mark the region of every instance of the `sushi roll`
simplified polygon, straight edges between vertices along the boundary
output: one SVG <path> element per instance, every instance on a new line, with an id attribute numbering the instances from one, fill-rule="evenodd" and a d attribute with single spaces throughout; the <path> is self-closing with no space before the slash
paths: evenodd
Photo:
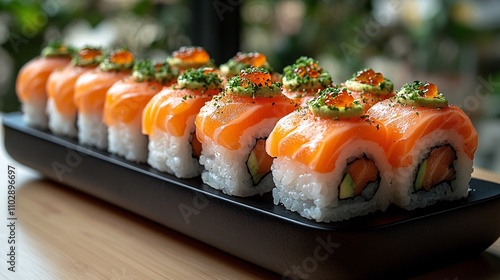
<path id="1" fill-rule="evenodd" d="M 138 62 L 134 65 L 132 74 L 116 82 L 107 90 L 105 102 L 103 119 L 104 123 L 108 128 L 108 151 L 124 157 L 128 160 L 139 162 L 146 162 L 148 153 L 147 150 L 148 141 L 146 136 L 142 134 L 142 114 L 143 110 L 154 95 L 161 91 L 164 86 L 169 86 L 176 82 L 177 75 L 177 71 L 172 69 L 166 62 L 156 63 L 147 60 Z"/>
<path id="2" fill-rule="evenodd" d="M 99 65 L 96 69 L 86 72 L 79 77 L 76 82 L 74 92 L 74 102 L 76 106 L 78 114 L 77 119 L 78 139 L 81 144 L 85 144 L 102 149 L 106 149 L 108 145 L 107 132 L 107 128 L 103 122 L 103 113 L 107 90 L 116 82 L 125 77 L 131 74 L 131 71 L 134 64 L 134 55 L 126 49 L 119 49 L 110 53 Z"/>
<path id="3" fill-rule="evenodd" d="M 383 73 L 375 72 L 371 67 L 363 70 L 359 71 L 352 75 L 352 78 L 348 80 L 343 85 L 350 91 L 354 98 L 359 99 L 365 107 L 365 111 L 378 102 L 389 98 L 395 95 L 393 83 L 388 79 L 384 77 Z"/>
<path id="4" fill-rule="evenodd" d="M 51 73 L 58 68 L 62 68 L 70 63 L 74 50 L 70 47 L 59 42 L 51 42 L 48 46 L 43 49 L 40 56 L 31 60 L 22 67 L 19 72 L 16 81 L 16 93 L 22 105 L 23 119 L 27 125 L 42 128 L 48 128 L 48 117 L 46 113 L 47 101 L 47 92 L 46 88 L 48 79 Z"/>
<path id="5" fill-rule="evenodd" d="M 266 142 L 266 151 L 270 156 L 275 157 L 271 169 L 276 187 L 271 191 L 275 205 L 283 204 L 286 209 L 299 213 L 303 217 L 320 222 L 340 221 L 367 214 L 378 210 L 385 211 L 390 202 L 390 184 L 392 177 L 392 169 L 384 153 L 384 148 L 388 139 L 384 126 L 364 113 L 364 107 L 359 101 L 354 99 L 345 88 L 329 87 L 321 91 L 300 110 L 295 111 L 279 120 Z"/>
<path id="6" fill-rule="evenodd" d="M 265 151 L 265 141 L 271 131 L 278 120 L 295 109 L 296 104 L 281 93 L 280 84 L 272 82 L 270 73 L 262 68 L 248 68 L 241 71 L 239 75 L 231 78 L 227 84 L 223 93 L 214 97 L 202 107 L 196 118 L 196 135 L 202 146 L 200 162 L 205 168 L 202 174 L 202 179 L 204 183 L 227 194 L 244 197 L 269 192 L 274 186 L 270 172 L 272 159 Z"/>
<path id="7" fill-rule="evenodd" d="M 263 68 L 269 71 L 273 77 L 273 80 L 278 81 L 280 77 L 275 75 L 272 70 L 271 66 L 269 64 L 265 55 L 261 53 L 255 52 L 238 52 L 235 56 L 230 59 L 225 63 L 219 66 L 219 72 L 225 85 L 229 79 L 233 77 L 238 75 L 242 70 L 247 68 L 254 67 Z M 274 77 L 279 77 L 279 78 L 274 79 Z"/>
<path id="8" fill-rule="evenodd" d="M 302 56 L 296 60 L 294 64 L 285 67 L 283 71 L 282 86 L 283 90 L 283 94 L 301 104 L 305 104 L 309 100 L 318 92 L 324 89 L 332 84 L 332 78 L 330 74 L 321 67 L 319 66 L 319 62 L 309 57 Z"/>
<path id="9" fill-rule="evenodd" d="M 48 126 L 51 131 L 56 134 L 73 137 L 77 136 L 76 122 L 77 112 L 73 99 L 74 90 L 76 81 L 82 74 L 95 68 L 103 61 L 104 54 L 102 49 L 93 47 L 84 47 L 77 52 L 70 64 L 63 68 L 57 69 L 50 74 L 47 84 L 47 93 L 48 97 L 47 108 L 47 114 L 49 118 Z"/>
<path id="10" fill-rule="evenodd" d="M 175 69 L 181 74 L 188 69 L 193 68 L 210 67 L 214 67 L 214 64 L 209 55 L 204 48 L 200 47 L 189 46 L 184 46 L 173 52 L 171 56 L 167 57 L 167 61 L 170 66 Z"/>
<path id="11" fill-rule="evenodd" d="M 203 168 L 199 163 L 199 159 L 201 151 L 201 145 L 195 135 L 195 118 L 202 106 L 214 96 L 221 92 L 221 82 L 214 68 L 200 68 L 196 69 L 189 69 L 179 76 L 177 83 L 171 87 L 165 87 L 162 91 L 152 98 L 145 108 L 142 121 L 143 133 L 149 136 L 148 152 L 148 163 L 153 167 L 161 171 L 169 173 L 181 178 L 191 178 L 200 175 Z"/>
<path id="12" fill-rule="evenodd" d="M 394 170 L 394 176 L 392 184 L 394 203 L 406 209 L 410 210 L 431 205 L 441 200 L 456 200 L 467 196 L 469 183 L 473 169 L 473 160 L 478 140 L 476 130 L 467 115 L 460 108 L 449 104 L 443 94 L 439 92 L 435 84 L 416 81 L 402 87 L 395 97 L 376 104 L 367 111 L 369 115 L 381 122 L 386 127 L 391 138 L 386 149 L 387 157 Z"/>

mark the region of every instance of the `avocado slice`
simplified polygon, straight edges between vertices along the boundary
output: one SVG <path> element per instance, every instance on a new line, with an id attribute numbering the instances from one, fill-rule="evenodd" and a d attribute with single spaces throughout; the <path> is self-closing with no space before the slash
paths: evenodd
<path id="1" fill-rule="evenodd" d="M 333 107 L 324 105 L 319 107 L 309 105 L 309 108 L 312 113 L 317 116 L 327 118 L 353 118 L 362 116 L 364 112 L 364 106 L 360 104 L 354 104 L 353 107 Z"/>
<path id="2" fill-rule="evenodd" d="M 387 95 L 391 94 L 394 88 L 394 87 L 393 83 L 389 80 L 384 78 L 384 82 L 377 86 L 366 84 L 361 83 L 354 80 L 349 80 L 345 82 L 345 85 L 349 90 L 361 92 L 367 92 L 380 95 Z"/>
<path id="3" fill-rule="evenodd" d="M 262 177 L 263 176 L 258 173 L 259 167 L 258 161 L 254 151 L 253 150 L 251 151 L 246 164 L 249 172 L 252 178 L 254 184 L 257 184 L 261 179 Z"/>
<path id="4" fill-rule="evenodd" d="M 419 168 L 416 179 L 415 180 L 415 190 L 418 191 L 422 189 L 423 181 L 426 171 L 427 159 L 423 161 Z"/>
<path id="5" fill-rule="evenodd" d="M 350 198 L 354 197 L 354 194 L 355 186 L 351 176 L 350 177 L 349 173 L 346 173 L 346 174 L 340 185 L 339 199 L 343 199 Z"/>
<path id="6" fill-rule="evenodd" d="M 412 106 L 424 107 L 437 108 L 443 108 L 448 106 L 448 102 L 446 99 L 442 98 L 433 98 L 419 97 L 415 99 L 416 100 L 401 98 L 400 97 L 399 102 L 405 104 Z"/>

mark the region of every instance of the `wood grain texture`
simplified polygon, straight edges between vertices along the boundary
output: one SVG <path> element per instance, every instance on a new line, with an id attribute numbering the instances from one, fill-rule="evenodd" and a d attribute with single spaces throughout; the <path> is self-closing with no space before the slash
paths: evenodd
<path id="1" fill-rule="evenodd" d="M 281 276 L 247 262 L 122 209 L 115 207 L 100 200 L 41 177 L 34 171 L 17 163 L 8 157 L 1 141 L 0 162 L 1 179 L 4 180 L 8 164 L 16 166 L 16 215 L 18 219 L 16 224 L 17 258 L 16 273 L 8 272 L 6 263 L 7 245 L 5 237 L 9 234 L 5 226 L 0 226 L 0 279 L 196 279 L 281 279 Z M 500 279 L 500 239 L 486 251 L 474 258 L 439 269 L 414 278 L 416 279 Z M 7 215 L 7 199 L 6 182 L 0 182 L 0 217 L 5 223 Z M 477 168 L 473 176 L 500 183 L 500 174 Z"/>
<path id="2" fill-rule="evenodd" d="M 18 165 L 18 169 L 24 171 L 18 172 L 16 213 L 17 219 L 17 233 L 16 237 L 18 244 L 16 274 L 8 274 L 4 265 L 0 275 L 20 277 L 7 279 L 229 279 L 255 279 L 276 278 L 275 274 L 244 261 L 129 212 L 110 205 L 95 198 L 42 178 Z M 3 241 L 0 247 L 5 249 L 6 245 Z M 6 196 L 2 194 L 2 201 L 6 201 Z"/>

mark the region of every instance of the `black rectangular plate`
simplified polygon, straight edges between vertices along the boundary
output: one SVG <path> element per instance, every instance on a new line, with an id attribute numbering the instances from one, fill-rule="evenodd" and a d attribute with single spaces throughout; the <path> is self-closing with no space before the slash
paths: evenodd
<path id="1" fill-rule="evenodd" d="M 40 172 L 47 177 L 157 222 L 248 261 L 290 278 L 328 279 L 335 278 L 343 279 L 372 278 L 398 275 L 402 277 L 418 274 L 427 270 L 479 254 L 496 241 L 500 234 L 500 184 L 474 179 L 470 183 L 470 193 L 467 199 L 451 202 L 444 202 L 422 209 L 411 211 L 402 210 L 392 206 L 385 212 L 379 212 L 345 221 L 332 223 L 319 223 L 308 220 L 279 206 L 273 205 L 271 194 L 246 198 L 231 197 L 204 185 L 200 178 L 182 179 L 157 171 L 146 164 L 138 164 L 98 149 L 80 145 L 76 139 L 56 136 L 48 131 L 28 127 L 23 123 L 21 112 L 5 114 L 3 118 L 5 147 L 13 159 Z"/>

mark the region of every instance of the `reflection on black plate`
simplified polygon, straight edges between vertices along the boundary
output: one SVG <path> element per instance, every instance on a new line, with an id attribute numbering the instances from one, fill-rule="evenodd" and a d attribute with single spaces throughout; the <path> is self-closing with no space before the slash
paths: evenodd
<path id="1" fill-rule="evenodd" d="M 16 160 L 39 171 L 47 177 L 131 211 L 246 260 L 271 270 L 286 278 L 330 279 L 374 278 L 399 275 L 403 277 L 420 273 L 482 252 L 500 236 L 500 185 L 472 178 L 469 197 L 460 201 L 444 202 L 422 209 L 407 211 L 391 207 L 385 213 L 380 212 L 342 222 L 330 223 L 318 223 L 306 219 L 279 206 L 274 205 L 270 194 L 248 198 L 240 198 L 228 196 L 203 184 L 200 178 L 180 179 L 157 171 L 145 164 L 137 164 L 95 148 L 79 145 L 77 140 L 53 135 L 49 132 L 28 127 L 23 124 L 21 113 L 17 112 L 5 115 L 3 120 L 6 151 Z"/>

